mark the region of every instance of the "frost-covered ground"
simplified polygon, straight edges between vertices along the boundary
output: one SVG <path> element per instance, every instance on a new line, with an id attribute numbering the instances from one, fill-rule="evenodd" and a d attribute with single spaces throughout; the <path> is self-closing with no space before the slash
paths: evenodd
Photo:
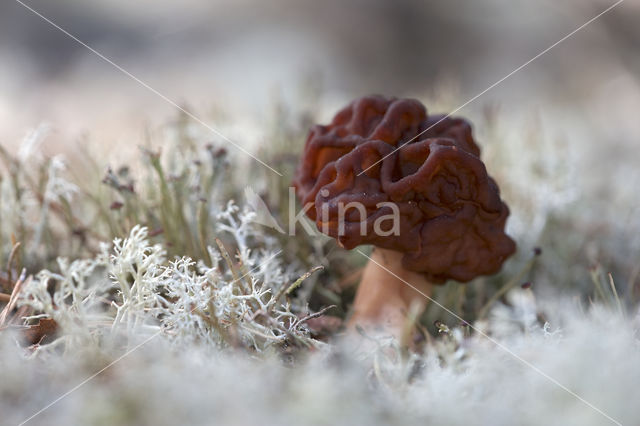
<path id="1" fill-rule="evenodd" d="M 575 124 L 546 122 L 545 117 L 488 109 L 472 118 L 491 174 L 496 177 L 513 212 L 508 226 L 520 250 L 497 277 L 479 279 L 465 287 L 451 282 L 433 296 L 459 318 L 431 304 L 412 348 L 400 348 L 394 340 L 344 337 L 340 325 L 348 312 L 362 259 L 341 250 L 329 239 L 300 234 L 292 238 L 260 225 L 245 198 L 245 186 L 261 196 L 280 224 L 286 225 L 288 181 L 312 115 L 276 116 L 268 141 L 256 154 L 287 176 L 283 180 L 252 163 L 229 146 L 211 142 L 207 132 L 182 116 L 162 129 L 153 129 L 137 157 L 121 164 L 87 142 L 84 151 L 50 158 L 41 154 L 47 136 L 45 127 L 29 134 L 17 153 L 1 152 L 4 163 L 0 185 L 1 242 L 0 309 L 10 304 L 0 316 L 0 424 L 61 424 L 535 424 L 564 425 L 639 424 L 640 320 L 638 313 L 638 201 L 631 183 L 640 181 L 631 153 L 634 145 L 605 134 L 591 134 Z M 603 151 L 593 138 L 610 143 L 618 149 Z"/>

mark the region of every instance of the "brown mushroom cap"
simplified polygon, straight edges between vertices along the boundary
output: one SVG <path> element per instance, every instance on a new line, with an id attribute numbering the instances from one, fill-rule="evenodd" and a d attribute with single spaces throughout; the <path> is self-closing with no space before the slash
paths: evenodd
<path id="1" fill-rule="evenodd" d="M 294 184 L 303 203 L 313 202 L 315 194 L 310 198 L 307 197 L 318 176 L 325 166 L 353 150 L 358 145 L 370 139 L 380 140 L 395 146 L 399 141 L 409 140 L 420 131 L 420 125 L 424 123 L 427 117 L 425 108 L 419 101 L 406 99 L 398 100 L 393 98 L 389 99 L 379 96 L 370 96 L 358 99 L 354 101 L 335 115 L 330 125 L 314 125 L 310 131 L 305 147 L 304 153 L 298 168 Z M 310 211 L 310 218 L 315 219 L 314 212 Z"/>
<path id="2" fill-rule="evenodd" d="M 294 184 L 303 203 L 312 202 L 315 206 L 307 212 L 321 230 L 336 238 L 348 250 L 364 243 L 403 252 L 403 266 L 409 270 L 422 273 L 433 282 L 441 283 L 451 278 L 465 283 L 477 276 L 497 272 L 506 258 L 515 251 L 515 244 L 503 231 L 509 211 L 505 203 L 501 201 L 496 183 L 488 176 L 467 122 L 458 118 L 426 117 L 425 109 L 416 101 L 370 97 L 358 100 L 338 113 L 330 126 L 316 126 L 311 130 Z M 378 207 L 380 202 L 393 202 L 400 214 L 399 235 L 382 235 L 373 228 L 377 220 L 383 231 L 390 231 L 392 220 L 378 220 L 393 213 L 390 206 Z M 343 209 L 354 200 L 364 206 L 366 213 L 363 218 L 357 208 Z M 402 145 L 429 127 L 416 141 Z M 342 210 L 344 219 L 341 223 L 339 215 Z"/>
<path id="3" fill-rule="evenodd" d="M 461 148 L 474 155 L 480 158 L 480 150 L 473 138 L 471 125 L 464 119 L 457 117 L 448 117 L 444 115 L 434 115 L 429 117 L 420 125 L 420 139 L 432 138 L 436 138 L 440 137 L 454 139 Z"/>

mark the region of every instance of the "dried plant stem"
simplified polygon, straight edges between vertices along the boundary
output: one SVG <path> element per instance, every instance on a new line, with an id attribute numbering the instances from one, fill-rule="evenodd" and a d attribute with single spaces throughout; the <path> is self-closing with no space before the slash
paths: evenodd
<path id="1" fill-rule="evenodd" d="M 590 270 L 590 275 L 595 288 L 597 294 L 602 302 L 605 303 L 609 301 L 609 299 L 606 295 L 600 279 L 600 270 L 598 265 Z"/>
<path id="2" fill-rule="evenodd" d="M 11 319 L 10 315 L 11 311 L 17 306 L 18 300 L 18 296 L 22 290 L 25 285 L 28 285 L 31 280 L 31 275 L 26 279 L 24 270 L 23 272 L 18 280 L 15 285 L 6 306 L 4 308 L 0 313 L 0 327 L 6 326 L 12 322 L 13 318 L 20 318 L 25 315 L 28 308 L 25 306 L 20 307 L 19 311 Z"/>
<path id="3" fill-rule="evenodd" d="M 625 314 L 625 311 L 618 294 L 613 278 L 611 273 L 608 273 L 609 284 L 613 294 L 620 314 L 623 315 Z"/>
<path id="4" fill-rule="evenodd" d="M 220 239 L 216 238 L 216 244 L 217 244 L 221 254 L 228 266 L 230 271 L 231 271 L 234 282 L 238 282 L 240 279 L 237 272 L 236 268 L 229 254 L 224 245 Z"/>
<path id="5" fill-rule="evenodd" d="M 14 258 L 16 257 L 21 246 L 21 242 L 13 242 L 13 246 L 8 259 L 7 264 L 7 272 L 9 281 L 13 281 L 12 274 L 12 266 Z"/>
<path id="6" fill-rule="evenodd" d="M 330 305 L 323 308 L 319 311 L 312 314 L 310 314 L 302 318 L 294 323 L 297 325 L 305 322 L 312 319 L 317 318 L 323 315 L 329 310 L 336 307 L 336 305 Z"/>
<path id="7" fill-rule="evenodd" d="M 536 260 L 536 255 L 528 261 L 517 275 L 510 280 L 495 293 L 493 295 L 485 304 L 480 311 L 478 315 L 478 319 L 482 319 L 485 318 L 489 311 L 489 310 L 494 304 L 497 301 L 507 293 L 518 284 L 521 283 L 532 268 Z"/>

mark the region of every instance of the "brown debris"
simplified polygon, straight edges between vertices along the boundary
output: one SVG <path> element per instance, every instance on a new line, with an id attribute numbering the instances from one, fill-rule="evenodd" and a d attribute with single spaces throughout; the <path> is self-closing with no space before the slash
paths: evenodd
<path id="1" fill-rule="evenodd" d="M 55 320 L 48 318 L 43 318 L 38 321 L 38 324 L 26 327 L 22 332 L 25 343 L 29 345 L 42 344 L 50 342 L 54 339 L 58 329 L 58 325 Z"/>

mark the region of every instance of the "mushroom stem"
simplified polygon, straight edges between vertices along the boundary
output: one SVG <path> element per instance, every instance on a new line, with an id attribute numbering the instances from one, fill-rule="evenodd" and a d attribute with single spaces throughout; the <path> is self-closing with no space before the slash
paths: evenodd
<path id="1" fill-rule="evenodd" d="M 372 254 L 371 259 L 365 268 L 353 305 L 353 312 L 348 324 L 352 329 L 357 325 L 367 329 L 372 326 L 382 328 L 399 338 L 403 337 L 406 330 L 409 312 L 419 315 L 424 311 L 428 300 L 424 295 L 430 296 L 432 284 L 421 274 L 409 271 L 403 267 L 402 262 L 403 253 L 386 249 L 376 248 Z"/>

